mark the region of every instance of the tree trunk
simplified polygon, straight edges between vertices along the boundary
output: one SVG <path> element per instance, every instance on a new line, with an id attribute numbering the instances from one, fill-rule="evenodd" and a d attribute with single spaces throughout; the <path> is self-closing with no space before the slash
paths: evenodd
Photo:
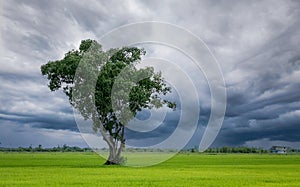
<path id="1" fill-rule="evenodd" d="M 115 146 L 109 147 L 109 156 L 106 162 L 105 161 L 105 165 L 120 165 L 122 160 L 120 159 L 122 158 L 121 155 L 121 148 L 122 142 L 119 148 L 115 145 L 115 142 L 114 145 Z"/>
<path id="2" fill-rule="evenodd" d="M 125 149 L 124 129 L 124 127 L 123 125 L 121 132 L 121 141 L 118 141 L 112 142 L 112 146 L 109 146 L 109 156 L 106 162 L 105 161 L 105 165 L 118 165 L 122 164 L 122 151 L 126 150 Z M 118 147 L 118 143 L 120 142 L 120 144 Z"/>
<path id="3" fill-rule="evenodd" d="M 93 117 L 93 120 L 96 125 L 102 136 L 104 141 L 108 144 L 109 148 L 109 156 L 106 162 L 105 161 L 105 165 L 120 165 L 122 161 L 122 156 L 121 152 L 125 149 L 124 128 L 124 126 L 121 127 L 121 140 L 119 141 L 116 140 L 109 134 L 108 134 L 106 129 L 103 127 L 102 122 L 99 121 L 98 118 Z M 120 142 L 120 144 L 118 148 L 118 143 L 119 143 Z"/>
<path id="4" fill-rule="evenodd" d="M 109 149 L 109 156 L 106 162 L 105 161 L 105 165 L 119 165 L 120 163 L 120 158 L 118 158 L 118 154 L 117 156 L 115 148 L 111 147 Z"/>

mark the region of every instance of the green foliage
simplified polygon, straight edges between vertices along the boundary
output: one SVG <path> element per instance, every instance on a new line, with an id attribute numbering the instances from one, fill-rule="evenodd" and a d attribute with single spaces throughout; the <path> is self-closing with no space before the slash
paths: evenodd
<path id="1" fill-rule="evenodd" d="M 141 60 L 141 56 L 147 53 L 143 50 L 135 47 L 124 47 L 120 49 L 111 49 L 105 53 L 96 41 L 87 39 L 82 41 L 78 50 L 72 50 L 66 53 L 64 58 L 62 60 L 50 61 L 46 64 L 41 66 L 41 71 L 43 75 L 46 75 L 49 82 L 49 87 L 52 92 L 61 88 L 62 88 L 68 97 L 72 105 L 74 106 L 87 118 L 91 116 L 92 111 L 88 111 L 84 106 L 89 106 L 90 102 L 86 101 L 85 99 L 90 97 L 78 97 L 82 101 L 74 100 L 72 93 L 77 86 L 73 84 L 93 86 L 93 83 L 88 83 L 93 81 L 93 76 L 89 77 L 84 77 L 85 79 L 81 80 L 80 74 L 77 74 L 79 80 L 74 80 L 77 68 L 81 62 L 84 70 L 90 70 L 87 72 L 98 74 L 95 90 L 95 102 L 99 116 L 103 120 L 108 123 L 115 120 L 116 117 L 113 110 L 111 101 L 112 89 L 116 78 L 126 66 L 129 70 L 127 72 L 129 77 L 140 77 L 144 75 L 148 75 L 144 79 L 139 81 L 131 90 L 129 103 L 131 112 L 135 114 L 143 108 L 160 107 L 164 104 L 171 108 L 175 108 L 176 104 L 160 98 L 160 94 L 165 95 L 172 90 L 166 84 L 160 73 L 155 73 L 153 68 L 148 67 L 148 68 L 137 70 L 134 65 Z M 132 84 L 131 79 L 123 81 L 123 89 Z M 97 60 L 99 64 L 92 64 Z M 107 124 L 107 128 L 111 126 L 111 124 Z M 99 67 L 101 67 L 101 71 L 99 72 Z M 92 54 L 92 57 L 87 56 Z"/>

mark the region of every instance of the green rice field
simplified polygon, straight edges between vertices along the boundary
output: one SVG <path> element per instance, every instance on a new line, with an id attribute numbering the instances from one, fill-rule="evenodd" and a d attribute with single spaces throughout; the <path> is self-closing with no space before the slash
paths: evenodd
<path id="1" fill-rule="evenodd" d="M 194 154 L 179 154 L 167 161 L 154 166 L 144 167 L 104 166 L 103 164 L 105 160 L 95 153 L 0 153 L 0 186 L 101 186 L 111 186 L 115 187 L 126 186 L 208 186 L 300 186 L 300 155 L 241 154 L 221 154 L 213 155 L 192 153 Z"/>

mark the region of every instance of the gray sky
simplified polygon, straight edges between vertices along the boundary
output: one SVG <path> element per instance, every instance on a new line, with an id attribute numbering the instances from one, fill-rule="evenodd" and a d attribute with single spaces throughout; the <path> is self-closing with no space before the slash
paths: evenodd
<path id="1" fill-rule="evenodd" d="M 235 145 L 243 145 L 269 148 L 272 145 L 284 145 L 300 148 L 300 45 L 300 1 L 292 1 L 169 1 L 42 1 L 1 1 L 1 13 L 0 102 L 0 146 L 25 146 L 34 145 L 53 146 L 65 144 L 72 145 L 86 146 L 77 129 L 72 110 L 67 99 L 62 92 L 51 92 L 47 87 L 47 80 L 40 74 L 40 66 L 51 60 L 60 59 L 69 50 L 78 48 L 81 40 L 91 38 L 96 40 L 111 30 L 125 24 L 146 21 L 160 21 L 177 25 L 190 31 L 202 39 L 208 46 L 219 63 L 226 83 L 227 97 L 227 108 L 224 122 L 221 130 L 212 146 Z M 200 96 L 202 100 L 199 128 L 189 144 L 191 146 L 198 145 L 210 112 L 210 93 L 202 75 L 198 77 L 192 76 L 199 81 Z M 157 129 L 153 134 L 142 136 L 146 142 L 157 141 L 167 137 L 178 120 L 179 112 L 168 115 L 161 128 Z M 184 57 L 160 46 L 153 50 L 153 54 L 176 61 L 185 61 Z M 130 132 L 131 141 L 142 138 L 138 135 Z"/>

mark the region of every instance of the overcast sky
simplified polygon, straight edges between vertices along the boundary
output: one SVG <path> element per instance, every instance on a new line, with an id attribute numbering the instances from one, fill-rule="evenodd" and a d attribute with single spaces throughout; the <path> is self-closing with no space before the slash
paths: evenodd
<path id="1" fill-rule="evenodd" d="M 102 36 L 113 29 L 126 24 L 147 21 L 158 21 L 177 25 L 188 30 L 196 35 L 205 42 L 219 63 L 226 83 L 227 99 L 227 106 L 225 118 L 221 130 L 212 146 L 251 146 L 268 148 L 273 145 L 283 145 L 300 148 L 300 10 L 300 1 L 279 1 L 179 1 L 71 1 L 27 1 L 1 1 L 0 18 L 1 25 L 0 96 L 0 147 L 36 146 L 40 144 L 46 147 L 66 144 L 70 145 L 87 146 L 79 132 L 74 119 L 73 111 L 69 104 L 67 99 L 61 91 L 51 93 L 47 85 L 47 80 L 40 74 L 40 66 L 51 60 L 61 59 L 65 53 L 69 50 L 78 48 L 81 40 L 89 38 L 98 40 Z M 206 82 L 196 89 L 202 90 L 199 96 L 203 99 L 198 129 L 188 146 L 199 145 L 205 124 L 210 114 L 210 93 Z M 168 114 L 161 128 L 157 129 L 154 137 L 149 137 L 148 141 L 158 142 L 163 138 L 167 137 L 178 120 L 178 112 Z M 171 56 L 179 61 L 184 60 L 184 57 L 174 55 L 171 50 L 161 46 L 157 48 L 171 60 Z M 137 136 L 141 142 L 146 136 L 141 136 L 128 131 L 134 140 Z M 204 80 L 203 75 L 199 75 L 196 79 Z"/>

